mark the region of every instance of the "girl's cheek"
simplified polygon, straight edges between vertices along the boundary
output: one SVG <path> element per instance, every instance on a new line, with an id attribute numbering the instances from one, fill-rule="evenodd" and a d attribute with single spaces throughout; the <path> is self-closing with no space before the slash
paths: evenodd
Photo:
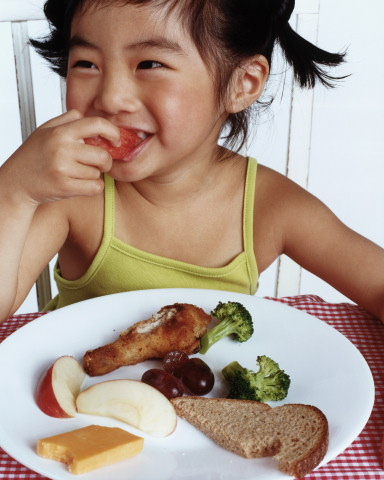
<path id="1" fill-rule="evenodd" d="M 68 110 L 75 108 L 76 108 L 76 104 L 74 96 L 74 90 L 70 75 L 68 75 L 66 83 L 66 105 Z"/>
<path id="2" fill-rule="evenodd" d="M 87 109 L 87 99 L 84 90 L 80 92 L 69 78 L 66 86 L 66 105 L 68 110 L 75 108 L 84 114 Z"/>

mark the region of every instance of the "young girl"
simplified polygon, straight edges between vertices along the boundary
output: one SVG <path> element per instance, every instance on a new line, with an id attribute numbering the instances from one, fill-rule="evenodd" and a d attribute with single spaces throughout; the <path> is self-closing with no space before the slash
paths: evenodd
<path id="1" fill-rule="evenodd" d="M 333 78 L 324 69 L 341 63 L 343 56 L 318 49 L 296 34 L 288 24 L 295 2 L 291 0 L 48 0 L 44 9 L 52 27 L 50 37 L 32 43 L 67 81 L 67 112 L 39 127 L 0 169 L 0 280 L 2 287 L 0 319 L 5 319 L 17 310 L 45 265 L 58 252 L 55 276 L 60 294 L 47 308 L 57 308 L 92 297 L 121 291 L 168 287 L 208 288 L 255 294 L 259 276 L 282 252 L 384 320 L 384 250 L 344 226 L 321 202 L 283 176 L 237 153 L 247 137 L 249 117 L 256 109 L 268 77 L 273 49 L 279 43 L 301 87 L 313 87 L 317 81 L 329 86 Z M 115 159 L 103 148 L 85 143 L 84 139 L 100 137 L 119 147 L 121 131 L 128 130 L 135 138 L 136 146 L 123 158 Z M 224 128 L 226 133 L 226 147 L 217 145 Z"/>

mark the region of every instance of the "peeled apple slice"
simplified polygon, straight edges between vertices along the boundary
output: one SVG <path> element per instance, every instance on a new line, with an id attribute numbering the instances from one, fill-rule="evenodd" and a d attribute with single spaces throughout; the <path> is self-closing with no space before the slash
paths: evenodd
<path id="1" fill-rule="evenodd" d="M 107 140 L 99 136 L 84 139 L 84 142 L 87 144 L 100 147 L 108 151 L 111 155 L 113 160 L 120 159 L 124 159 L 131 151 L 135 147 L 139 144 L 142 140 L 137 134 L 134 130 L 119 128 L 120 132 L 121 146 L 119 147 L 115 147 Z"/>
<path id="2" fill-rule="evenodd" d="M 98 383 L 82 391 L 78 396 L 76 402 L 77 409 L 79 413 L 110 417 L 119 420 L 153 436 L 158 437 L 163 437 L 167 436 L 173 432 L 176 426 L 177 418 L 174 408 L 167 398 L 156 389 L 140 381 L 123 379 L 125 380 L 112 380 Z"/>

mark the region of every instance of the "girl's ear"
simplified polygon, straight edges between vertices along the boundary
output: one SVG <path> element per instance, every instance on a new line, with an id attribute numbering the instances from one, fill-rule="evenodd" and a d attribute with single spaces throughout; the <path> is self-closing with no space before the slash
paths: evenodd
<path id="1" fill-rule="evenodd" d="M 262 55 L 258 55 L 253 57 L 237 68 L 233 76 L 226 106 L 227 113 L 237 113 L 245 109 L 255 102 L 259 98 L 263 91 L 269 74 L 269 64 L 266 58 Z"/>

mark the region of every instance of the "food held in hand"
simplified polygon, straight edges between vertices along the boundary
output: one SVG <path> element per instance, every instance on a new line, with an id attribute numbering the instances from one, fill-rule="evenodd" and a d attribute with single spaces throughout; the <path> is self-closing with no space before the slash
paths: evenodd
<path id="1" fill-rule="evenodd" d="M 86 427 L 50 437 L 38 440 L 37 447 L 37 453 L 41 456 L 53 460 L 65 463 L 68 467 L 69 472 L 73 474 L 82 474 L 113 463 L 124 460 L 138 454 L 143 449 L 144 439 L 119 428 L 113 428 L 95 425 L 91 425 Z"/>
<path id="2" fill-rule="evenodd" d="M 264 355 L 258 356 L 256 361 L 260 369 L 256 372 L 241 366 L 237 361 L 235 361 L 226 366 L 222 371 L 223 376 L 230 383 L 230 389 L 227 398 L 247 400 L 254 400 L 263 402 L 283 400 L 287 395 L 290 385 L 290 377 L 279 366 L 275 361 Z"/>
<path id="3" fill-rule="evenodd" d="M 180 378 L 188 393 L 196 395 L 205 395 L 211 391 L 214 385 L 215 380 L 213 372 L 205 362 L 199 358 L 191 358 L 181 369 L 179 372 Z"/>
<path id="4" fill-rule="evenodd" d="M 76 402 L 77 409 L 79 413 L 104 416 L 114 418 L 126 423 L 155 437 L 164 437 L 172 433 L 176 427 L 177 419 L 176 414 L 172 405 L 166 397 L 156 389 L 145 383 L 134 380 L 112 380 L 98 383 L 82 391 L 78 396 Z"/>
<path id="5" fill-rule="evenodd" d="M 143 135 L 139 133 L 134 130 L 130 129 L 119 128 L 120 132 L 121 145 L 119 147 L 115 147 L 107 140 L 99 136 L 84 139 L 84 142 L 87 144 L 100 147 L 108 151 L 113 159 L 123 159 L 139 144 L 144 140 Z"/>
<path id="6" fill-rule="evenodd" d="M 184 391 L 183 385 L 180 379 L 179 379 L 172 374 L 161 369 L 148 369 L 142 376 L 141 381 L 155 388 L 161 392 L 165 396 L 169 399 L 172 398 L 183 395 Z"/>
<path id="7" fill-rule="evenodd" d="M 200 397 L 179 397 L 171 400 L 178 415 L 186 420 L 222 447 L 246 458 L 274 457 L 278 463 L 278 468 L 288 475 L 298 478 L 302 478 L 316 468 L 324 457 L 327 450 L 329 433 L 327 420 L 324 414 L 314 406 L 298 404 L 288 404 L 272 408 L 267 404 L 254 401 Z"/>
<path id="8" fill-rule="evenodd" d="M 35 393 L 35 400 L 40 409 L 46 414 L 53 417 L 62 418 L 74 417 L 76 414 L 75 400 L 79 392 L 85 376 L 85 372 L 79 363 L 74 357 L 67 356 L 60 357 L 44 372 L 39 381 Z"/>
<path id="9" fill-rule="evenodd" d="M 240 342 L 244 342 L 250 339 L 254 331 L 252 318 L 248 310 L 241 304 L 237 302 L 232 302 L 230 301 L 225 303 L 219 302 L 215 309 L 211 313 L 212 316 L 217 318 L 221 321 L 217 325 L 208 331 L 201 339 L 201 345 L 200 354 L 204 354 L 217 342 L 223 338 L 230 335 L 236 340 Z"/>
<path id="10" fill-rule="evenodd" d="M 197 352 L 200 348 L 200 338 L 206 333 L 211 317 L 198 307 L 190 304 L 177 303 L 163 308 L 149 319 L 137 323 L 121 333 L 118 339 L 114 342 L 86 352 L 84 356 L 84 368 L 89 375 L 93 376 L 105 374 L 125 365 L 132 365 L 150 359 L 161 359 L 169 352 L 173 350 L 179 350 L 189 354 Z"/>

